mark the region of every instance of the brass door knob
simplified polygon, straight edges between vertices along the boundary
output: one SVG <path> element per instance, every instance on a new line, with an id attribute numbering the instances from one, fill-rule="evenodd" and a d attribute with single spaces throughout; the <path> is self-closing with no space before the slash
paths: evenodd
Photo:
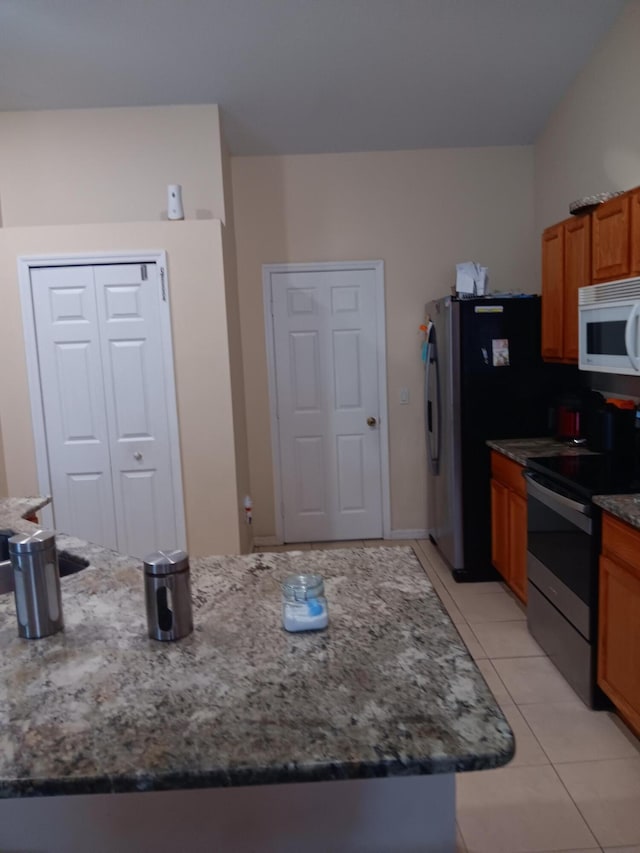
<path id="1" fill-rule="evenodd" d="M 377 425 L 377 420 L 374 416 L 369 416 L 366 421 L 368 426 L 373 427 Z"/>

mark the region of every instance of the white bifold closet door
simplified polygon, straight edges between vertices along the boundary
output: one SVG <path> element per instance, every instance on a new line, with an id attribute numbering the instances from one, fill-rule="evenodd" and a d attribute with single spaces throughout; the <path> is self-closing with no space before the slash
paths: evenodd
<path id="1" fill-rule="evenodd" d="M 172 474 L 168 405 L 165 382 L 165 362 L 160 324 L 160 290 L 156 264 L 108 264 L 102 265 L 37 268 L 31 269 L 31 292 L 34 311 L 40 379 L 55 527 L 59 530 L 140 558 L 157 549 L 178 546 L 177 513 L 183 514 L 183 505 L 177 506 Z"/>

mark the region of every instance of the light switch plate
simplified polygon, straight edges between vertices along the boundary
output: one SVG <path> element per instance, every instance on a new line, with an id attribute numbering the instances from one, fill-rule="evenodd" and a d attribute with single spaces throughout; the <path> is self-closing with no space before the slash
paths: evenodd
<path id="1" fill-rule="evenodd" d="M 409 403 L 410 398 L 409 389 L 407 388 L 400 388 L 400 404 L 405 405 Z"/>

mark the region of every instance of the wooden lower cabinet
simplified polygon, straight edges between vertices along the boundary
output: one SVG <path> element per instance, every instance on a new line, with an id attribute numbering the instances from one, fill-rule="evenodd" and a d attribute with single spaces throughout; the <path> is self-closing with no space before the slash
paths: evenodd
<path id="1" fill-rule="evenodd" d="M 525 603 L 527 598 L 527 500 L 516 493 L 510 493 L 509 498 L 509 578 L 508 583 L 517 596 Z"/>
<path id="2" fill-rule="evenodd" d="M 492 450 L 491 461 L 492 478 L 490 486 L 491 492 L 491 509 L 492 563 L 515 594 L 526 604 L 527 584 L 526 554 L 527 550 L 527 509 L 525 484 L 522 476 L 523 466 Z"/>
<path id="3" fill-rule="evenodd" d="M 640 732 L 640 531 L 603 512 L 602 554 L 600 560 L 598 667 L 598 684 L 609 697 L 636 732 Z"/>
<path id="4" fill-rule="evenodd" d="M 492 564 L 508 582 L 509 570 L 509 489 L 497 480 L 492 479 L 490 484 L 491 494 L 491 554 Z"/>

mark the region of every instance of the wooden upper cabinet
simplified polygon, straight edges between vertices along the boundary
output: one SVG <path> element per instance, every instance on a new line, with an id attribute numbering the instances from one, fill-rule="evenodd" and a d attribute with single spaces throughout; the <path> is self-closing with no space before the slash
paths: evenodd
<path id="1" fill-rule="evenodd" d="M 562 222 L 545 230 L 542 236 L 542 357 L 548 359 L 563 359 L 563 353 L 564 251 L 564 227 Z"/>
<path id="2" fill-rule="evenodd" d="M 632 193 L 625 193 L 598 206 L 592 213 L 593 231 L 592 276 L 593 282 L 613 280 L 630 276 L 631 265 L 630 239 L 631 211 L 631 201 Z"/>
<path id="3" fill-rule="evenodd" d="M 636 188 L 631 194 L 631 275 L 640 275 L 640 188 Z"/>
<path id="4" fill-rule="evenodd" d="M 563 316 L 563 360 L 577 362 L 579 357 L 578 344 L 578 289 L 591 283 L 591 216 L 578 216 L 564 222 L 564 293 Z"/>

